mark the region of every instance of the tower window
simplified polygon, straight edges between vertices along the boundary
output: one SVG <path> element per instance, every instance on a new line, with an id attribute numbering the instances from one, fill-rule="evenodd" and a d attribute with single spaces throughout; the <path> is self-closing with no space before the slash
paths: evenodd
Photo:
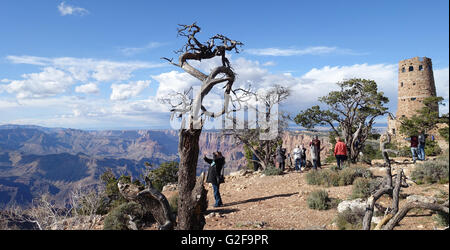
<path id="1" fill-rule="evenodd" d="M 414 86 L 417 84 L 414 82 L 413 85 Z"/>
<path id="2" fill-rule="evenodd" d="M 419 65 L 419 71 L 422 71 L 423 70 L 423 66 L 421 65 Z"/>
<path id="3" fill-rule="evenodd" d="M 409 72 L 413 71 L 414 69 L 414 67 L 413 66 L 409 66 Z"/>
<path id="4" fill-rule="evenodd" d="M 403 82 L 401 82 L 401 87 L 403 87 Z"/>
<path id="5" fill-rule="evenodd" d="M 403 66 L 402 71 L 403 74 L 405 72 L 405 68 Z"/>

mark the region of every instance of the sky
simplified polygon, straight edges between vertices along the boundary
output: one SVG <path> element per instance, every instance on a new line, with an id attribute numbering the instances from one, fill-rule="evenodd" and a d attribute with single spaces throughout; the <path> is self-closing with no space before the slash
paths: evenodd
<path id="1" fill-rule="evenodd" d="M 204 41 L 219 33 L 244 43 L 240 53 L 229 53 L 231 64 L 237 75 L 236 86 L 251 84 L 258 89 L 278 84 L 288 87 L 293 91 L 281 108 L 294 116 L 302 110 L 320 103 L 317 99 L 336 89 L 336 83 L 354 77 L 374 80 L 389 99 L 388 109 L 395 114 L 397 102 L 398 61 L 422 55 L 432 59 L 437 93 L 445 99 L 446 106 L 441 107 L 441 113 L 448 113 L 449 87 L 449 2 L 445 0 L 422 1 L 408 0 L 386 1 L 319 0 L 315 1 L 235 1 L 217 2 L 213 1 L 77 0 L 1 0 L 0 5 L 0 124 L 21 124 L 84 129 L 153 129 L 170 128 L 170 108 L 159 100 L 173 91 L 179 91 L 201 83 L 161 58 L 177 58 L 176 52 L 186 41 L 177 35 L 178 24 L 191 24 L 195 21 L 202 29 L 197 38 Z M 194 65 L 206 73 L 219 62 L 215 60 L 208 60 Z M 219 87 L 204 102 L 214 108 L 221 97 Z M 378 123 L 386 122 L 381 118 Z"/>

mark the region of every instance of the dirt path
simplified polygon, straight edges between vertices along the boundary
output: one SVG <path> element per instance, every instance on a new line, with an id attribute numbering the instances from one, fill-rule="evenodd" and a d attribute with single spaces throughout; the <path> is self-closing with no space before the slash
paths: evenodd
<path id="1" fill-rule="evenodd" d="M 325 229 L 330 230 L 337 229 L 333 222 L 338 210 L 334 208 L 324 211 L 309 209 L 306 202 L 309 192 L 319 189 L 328 191 L 330 198 L 337 198 L 343 200 L 349 199 L 353 186 L 333 187 L 313 186 L 306 183 L 305 173 L 290 172 L 279 176 L 265 176 L 260 173 L 251 173 L 244 176 L 226 176 L 226 183 L 221 185 L 221 193 L 224 206 L 219 208 L 213 208 L 214 200 L 212 188 L 208 186 L 208 194 L 209 204 L 207 212 L 205 230 L 211 230 L 216 229 L 220 230 L 225 229 Z M 396 229 L 434 229 L 438 226 L 429 211 L 412 211 Z M 446 191 L 448 200 L 448 184 L 435 184 L 431 185 L 414 185 L 402 190 L 403 195 L 417 194 L 427 196 L 436 196 Z M 391 201 L 383 198 L 382 202 L 388 206 Z M 400 201 L 400 206 L 405 201 L 404 199 Z"/>
<path id="2" fill-rule="evenodd" d="M 310 229 L 329 228 L 336 213 L 336 209 L 332 209 L 325 211 L 321 211 L 309 209 L 306 202 L 307 197 L 310 192 L 317 189 L 323 189 L 328 190 L 332 198 L 336 198 L 345 199 L 351 190 L 351 186 L 336 188 L 335 187 L 327 188 L 307 185 L 305 179 L 305 173 L 296 173 L 292 172 L 279 176 L 263 176 L 259 173 L 242 176 L 228 176 L 225 184 L 221 184 L 221 193 L 225 207 L 215 208 L 212 207 L 214 199 L 211 187 L 209 187 L 208 197 L 210 202 L 207 213 L 207 224 L 204 229 Z"/>

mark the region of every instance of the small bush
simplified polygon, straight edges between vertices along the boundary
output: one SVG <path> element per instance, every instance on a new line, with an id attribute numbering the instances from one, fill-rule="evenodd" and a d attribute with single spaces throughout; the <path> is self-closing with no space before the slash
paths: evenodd
<path id="1" fill-rule="evenodd" d="M 337 186 L 342 186 L 349 185 L 353 184 L 354 180 L 359 177 L 370 178 L 374 177 L 370 171 L 365 168 L 361 167 L 348 167 L 341 170 L 337 170 L 336 166 L 331 168 L 318 171 L 312 171 L 308 172 L 306 176 L 306 180 L 309 185 L 314 185 Z"/>
<path id="2" fill-rule="evenodd" d="M 436 215 L 434 216 L 434 220 L 436 221 L 438 225 L 445 227 L 448 227 L 449 225 L 449 215 L 450 214 L 439 211 L 438 211 Z"/>
<path id="3" fill-rule="evenodd" d="M 353 168 L 346 168 L 342 170 L 339 175 L 340 182 L 340 186 L 351 185 L 355 179 L 356 177 L 356 170 Z"/>
<path id="4" fill-rule="evenodd" d="M 328 193 L 324 190 L 319 190 L 311 192 L 307 199 L 307 203 L 309 208 L 319 210 L 326 210 L 331 207 L 331 200 L 328 196 Z"/>
<path id="5" fill-rule="evenodd" d="M 418 184 L 429 183 L 439 183 L 443 184 L 449 182 L 449 161 L 429 161 L 421 164 L 416 165 L 415 169 L 411 174 L 412 179 Z"/>
<path id="6" fill-rule="evenodd" d="M 148 176 L 152 183 L 153 187 L 161 192 L 164 186 L 170 183 L 177 182 L 178 178 L 177 174 L 178 172 L 178 162 L 166 162 L 164 163 L 163 163 L 157 168 L 149 172 Z"/>
<path id="7" fill-rule="evenodd" d="M 129 230 L 128 225 L 130 219 L 128 215 L 130 215 L 133 217 L 143 217 L 142 210 L 140 205 L 134 202 L 129 202 L 121 205 L 115 208 L 105 217 L 104 224 L 104 230 Z"/>
<path id="8" fill-rule="evenodd" d="M 366 198 L 370 196 L 371 194 L 371 184 L 369 179 L 359 177 L 354 181 L 352 189 L 352 193 L 351 198 L 353 199 L 362 198 Z"/>
<path id="9" fill-rule="evenodd" d="M 412 157 L 412 155 L 411 150 L 409 146 L 404 146 L 400 148 L 399 148 L 398 152 L 398 156 L 405 157 Z"/>
<path id="10" fill-rule="evenodd" d="M 120 193 L 117 185 L 120 179 L 123 183 L 131 183 L 131 177 L 123 175 L 117 179 L 111 169 L 106 170 L 100 177 L 100 179 L 105 187 L 105 193 L 98 210 L 97 211 L 98 214 L 106 214 L 111 211 L 115 208 L 127 202 L 127 201 Z"/>
<path id="11" fill-rule="evenodd" d="M 321 171 L 310 171 L 306 174 L 306 178 L 307 184 L 312 185 L 321 185 Z"/>
<path id="12" fill-rule="evenodd" d="M 265 169 L 264 168 L 263 174 L 267 176 L 278 175 L 282 175 L 283 173 L 284 172 L 280 169 L 272 166 L 270 166 Z"/>
<path id="13" fill-rule="evenodd" d="M 434 140 L 426 139 L 425 150 L 425 155 L 428 156 L 436 156 L 442 153 L 442 150 L 438 144 L 436 140 Z"/>
<path id="14" fill-rule="evenodd" d="M 372 144 L 369 144 L 365 146 L 363 150 L 363 155 L 361 159 L 361 160 L 365 162 L 369 162 L 375 159 L 383 159 L 383 157 L 378 145 L 376 144 L 370 145 Z"/>
<path id="15" fill-rule="evenodd" d="M 440 128 L 438 131 L 440 135 L 444 138 L 447 143 L 449 143 L 449 127 L 447 126 L 448 127 Z"/>
<path id="16" fill-rule="evenodd" d="M 178 205 L 179 197 L 178 193 L 170 197 L 168 201 L 169 203 L 170 208 L 172 213 L 177 214 L 178 209 Z"/>
<path id="17" fill-rule="evenodd" d="M 347 210 L 343 212 L 338 214 L 336 218 L 336 223 L 339 230 L 358 230 L 362 229 L 362 226 L 363 216 L 360 215 L 352 212 L 349 208 Z"/>

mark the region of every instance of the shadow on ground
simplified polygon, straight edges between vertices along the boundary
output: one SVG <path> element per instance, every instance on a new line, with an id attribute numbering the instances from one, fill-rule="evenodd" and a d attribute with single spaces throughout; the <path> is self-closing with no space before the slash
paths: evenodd
<path id="1" fill-rule="evenodd" d="M 254 198 L 241 201 L 240 201 L 229 203 L 224 204 L 224 206 L 232 206 L 246 203 L 255 202 L 261 201 L 269 199 L 283 197 L 287 197 L 298 194 L 298 192 L 294 192 L 296 193 L 279 194 L 277 195 L 265 196 L 267 197 Z"/>

